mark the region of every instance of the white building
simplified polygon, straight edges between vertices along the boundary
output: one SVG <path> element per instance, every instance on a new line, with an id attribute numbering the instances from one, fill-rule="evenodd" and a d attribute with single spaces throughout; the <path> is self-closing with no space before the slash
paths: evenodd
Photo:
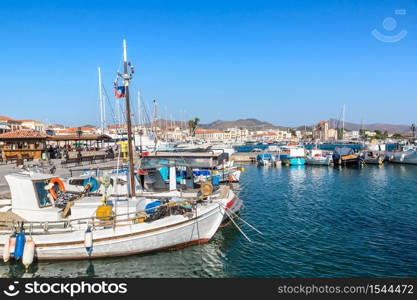
<path id="1" fill-rule="evenodd" d="M 197 128 L 195 132 L 195 138 L 200 140 L 204 140 L 208 142 L 217 141 L 215 142 L 223 141 L 224 139 L 224 132 L 219 130 L 209 130 Z"/>

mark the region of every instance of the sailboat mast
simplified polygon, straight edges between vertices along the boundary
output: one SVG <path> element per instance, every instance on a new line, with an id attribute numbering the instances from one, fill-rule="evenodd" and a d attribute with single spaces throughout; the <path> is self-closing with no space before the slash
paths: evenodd
<path id="1" fill-rule="evenodd" d="M 345 104 L 343 105 L 342 120 L 342 140 L 344 140 L 345 123 Z"/>
<path id="2" fill-rule="evenodd" d="M 139 89 L 137 94 L 138 98 L 138 121 L 139 129 L 141 129 L 142 122 L 141 117 L 141 103 L 140 96 L 140 92 Z"/>
<path id="3" fill-rule="evenodd" d="M 134 154 L 132 144 L 132 136 L 131 113 L 130 107 L 129 90 L 129 83 L 130 77 L 128 73 L 127 53 L 126 48 L 126 42 L 127 41 L 123 40 L 123 46 L 124 68 L 124 78 L 123 83 L 125 88 L 126 110 L 127 129 L 128 139 L 128 146 L 129 164 L 130 186 L 130 195 L 128 196 L 135 197 L 136 195 L 135 183 L 134 168 Z"/>
<path id="4" fill-rule="evenodd" d="M 101 133 L 104 134 L 104 120 L 103 103 L 102 89 L 102 85 L 101 70 L 99 66 L 98 69 L 98 78 L 99 96 L 100 114 L 100 119 Z"/>

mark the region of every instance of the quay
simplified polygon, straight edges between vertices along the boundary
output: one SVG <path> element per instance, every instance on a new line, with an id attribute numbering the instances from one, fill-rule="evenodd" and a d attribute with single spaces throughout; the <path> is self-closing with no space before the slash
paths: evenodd
<path id="1" fill-rule="evenodd" d="M 246 162 L 252 163 L 256 162 L 256 157 L 258 153 L 254 152 L 243 153 L 237 152 L 238 153 L 233 153 L 231 156 L 231 160 L 235 162 L 236 163 Z"/>
<path id="2" fill-rule="evenodd" d="M 273 156 L 276 156 L 280 154 L 281 153 L 277 152 L 270 151 L 268 152 L 236 152 L 232 154 L 230 159 L 236 163 L 256 163 L 256 159 L 257 155 L 261 153 L 264 154 L 269 154 Z"/>

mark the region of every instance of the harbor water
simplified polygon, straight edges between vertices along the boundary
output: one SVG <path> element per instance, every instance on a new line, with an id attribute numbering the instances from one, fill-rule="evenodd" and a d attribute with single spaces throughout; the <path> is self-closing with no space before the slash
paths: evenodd
<path id="1" fill-rule="evenodd" d="M 387 164 L 381 167 L 369 166 L 364 168 L 302 167 L 292 167 L 264 168 L 246 164 L 240 183 L 233 185 L 246 207 L 241 213 L 242 217 L 264 233 L 258 234 L 240 221 L 236 221 L 252 241 L 248 241 L 232 224 L 218 231 L 209 243 L 172 251 L 126 257 L 88 261 L 50 262 L 35 262 L 26 274 L 21 263 L 0 263 L 0 277 L 417 277 L 417 166 Z"/>

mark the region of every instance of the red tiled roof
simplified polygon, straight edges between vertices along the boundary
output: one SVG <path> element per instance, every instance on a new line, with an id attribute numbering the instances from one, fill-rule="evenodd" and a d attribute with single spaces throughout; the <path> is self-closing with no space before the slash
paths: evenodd
<path id="1" fill-rule="evenodd" d="M 0 115 L 0 120 L 1 120 L 5 121 L 14 120 L 6 116 Z"/>
<path id="2" fill-rule="evenodd" d="M 13 123 L 20 123 L 20 121 L 15 120 L 6 116 L 0 115 L 0 119 L 1 121 L 5 121 Z"/>
<path id="3" fill-rule="evenodd" d="M 20 130 L 12 131 L 1 134 L 0 135 L 0 139 L 22 139 L 29 138 L 42 139 L 47 138 L 47 135 L 34 130 L 26 129 L 22 129 Z"/>
<path id="4" fill-rule="evenodd" d="M 24 120 L 20 120 L 18 121 L 23 123 L 24 122 L 31 122 L 40 124 L 44 124 L 42 122 L 34 120 L 28 119 Z"/>
<path id="5" fill-rule="evenodd" d="M 209 130 L 197 128 L 195 131 L 196 134 L 204 134 L 219 133 L 224 133 L 223 131 L 217 130 Z"/>

